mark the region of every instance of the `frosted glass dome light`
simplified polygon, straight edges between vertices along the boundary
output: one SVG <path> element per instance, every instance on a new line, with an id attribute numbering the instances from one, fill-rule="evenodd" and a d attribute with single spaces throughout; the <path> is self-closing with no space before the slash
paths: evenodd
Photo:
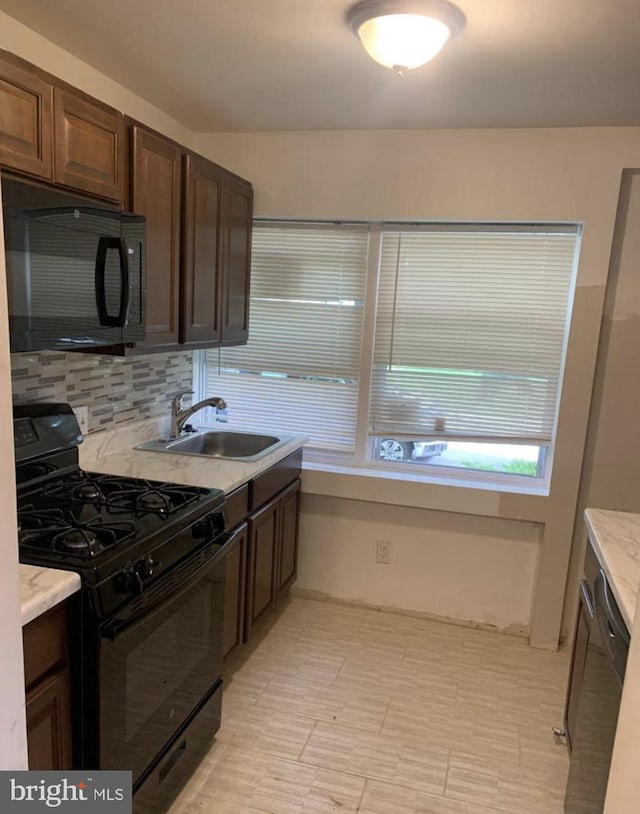
<path id="1" fill-rule="evenodd" d="M 367 52 L 376 62 L 403 75 L 406 71 L 423 65 L 438 54 L 451 36 L 455 35 L 463 28 L 466 21 L 461 11 L 446 0 L 365 0 L 348 9 L 346 21 Z"/>

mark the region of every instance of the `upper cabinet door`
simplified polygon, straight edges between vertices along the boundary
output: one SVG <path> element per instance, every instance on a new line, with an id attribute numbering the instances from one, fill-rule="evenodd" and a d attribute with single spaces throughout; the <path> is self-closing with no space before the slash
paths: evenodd
<path id="1" fill-rule="evenodd" d="M 37 73 L 23 69 L 0 58 L 0 165 L 50 180 L 52 171 L 51 128 L 52 102 L 52 85 L 40 77 Z"/>
<path id="2" fill-rule="evenodd" d="M 250 185 L 228 178 L 223 185 L 221 198 L 220 231 L 222 246 L 221 274 L 222 278 L 222 300 L 221 327 L 223 344 L 228 345 L 246 343 L 249 333 L 249 301 L 251 238 L 253 207 L 253 193 Z"/>
<path id="3" fill-rule="evenodd" d="M 132 207 L 134 212 L 144 215 L 146 220 L 146 339 L 142 346 L 176 346 L 179 340 L 180 239 L 182 152 L 178 146 L 135 125 L 132 129 Z"/>
<path id="4" fill-rule="evenodd" d="M 181 327 L 181 343 L 193 346 L 201 346 L 219 343 L 221 338 L 220 313 L 221 281 L 219 271 L 219 233 L 218 228 L 220 205 L 221 171 L 216 165 L 198 156 L 186 155 L 185 160 L 185 181 L 183 247 L 183 273 L 181 307 L 182 314 Z"/>
<path id="5" fill-rule="evenodd" d="M 92 102 L 66 89 L 55 87 L 54 92 L 54 164 L 53 181 L 58 183 L 102 197 L 123 202 L 125 189 L 126 153 L 124 116 L 118 112 Z"/>

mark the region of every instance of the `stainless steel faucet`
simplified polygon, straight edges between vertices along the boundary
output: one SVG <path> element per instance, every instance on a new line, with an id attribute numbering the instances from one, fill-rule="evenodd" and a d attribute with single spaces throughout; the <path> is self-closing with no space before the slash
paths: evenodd
<path id="1" fill-rule="evenodd" d="M 223 398 L 215 397 L 211 397 L 204 399 L 188 408 L 182 410 L 182 398 L 186 395 L 191 395 L 194 391 L 187 390 L 179 393 L 171 400 L 171 426 L 169 439 L 173 440 L 179 437 L 187 420 L 195 413 L 209 406 L 215 407 L 218 409 L 225 409 L 227 405 Z"/>

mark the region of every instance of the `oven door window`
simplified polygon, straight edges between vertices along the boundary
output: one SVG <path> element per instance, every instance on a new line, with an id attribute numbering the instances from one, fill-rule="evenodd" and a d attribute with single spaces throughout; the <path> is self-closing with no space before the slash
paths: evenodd
<path id="1" fill-rule="evenodd" d="M 100 769 L 132 769 L 134 783 L 220 679 L 222 668 L 222 640 L 224 597 L 224 565 L 218 561 L 185 590 L 180 591 L 175 599 L 164 600 L 160 605 L 118 632 L 113 639 L 102 638 L 100 664 L 101 707 L 100 714 Z"/>

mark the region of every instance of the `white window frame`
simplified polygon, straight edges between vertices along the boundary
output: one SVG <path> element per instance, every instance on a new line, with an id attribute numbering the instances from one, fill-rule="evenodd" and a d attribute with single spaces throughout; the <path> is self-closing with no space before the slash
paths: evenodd
<path id="1" fill-rule="evenodd" d="M 425 223 L 386 221 L 369 223 L 369 251 L 366 275 L 361 358 L 355 444 L 353 454 L 320 451 L 305 449 L 304 460 L 313 469 L 357 474 L 358 472 L 394 480 L 407 479 L 452 486 L 456 485 L 533 494 L 548 494 L 557 435 L 557 428 L 576 282 L 582 235 L 582 223 L 511 222 L 507 224 L 475 222 L 453 224 L 433 221 Z M 369 433 L 370 397 L 373 364 L 382 230 L 386 226 L 406 227 L 439 225 L 448 228 L 457 226 L 462 229 L 478 226 L 512 229 L 521 226 L 527 229 L 566 226 L 576 230 L 576 246 L 565 323 L 564 343 L 559 374 L 559 382 L 552 439 L 546 450 L 543 477 L 536 477 L 431 464 L 419 467 L 415 464 L 374 460 L 371 455 L 373 440 Z M 197 399 L 205 396 L 206 373 L 205 368 L 205 351 L 194 351 L 193 388 Z"/>

